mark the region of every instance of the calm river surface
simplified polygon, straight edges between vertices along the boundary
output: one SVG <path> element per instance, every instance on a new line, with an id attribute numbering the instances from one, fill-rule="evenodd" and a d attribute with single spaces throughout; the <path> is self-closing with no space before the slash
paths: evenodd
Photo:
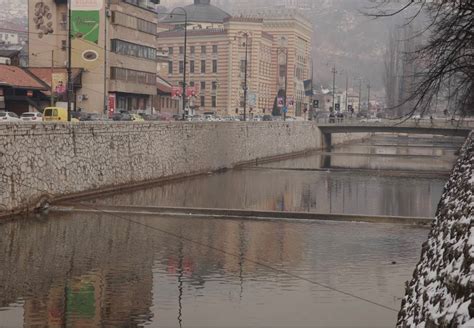
<path id="1" fill-rule="evenodd" d="M 420 254 L 421 244 L 427 237 L 428 229 L 401 225 L 339 222 L 265 221 L 250 221 L 187 217 L 140 216 L 75 213 L 52 213 L 45 217 L 28 218 L 0 224 L 0 327 L 346 327 L 393 327 L 404 290 L 404 282 L 409 279 Z M 337 148 L 331 154 L 317 153 L 301 158 L 264 164 L 257 167 L 190 179 L 176 183 L 116 195 L 94 201 L 110 204 L 191 206 L 195 207 L 248 208 L 297 211 L 425 216 L 433 215 L 449 170 L 455 161 L 455 151 L 460 147 L 461 139 L 401 138 L 384 136 Z"/>

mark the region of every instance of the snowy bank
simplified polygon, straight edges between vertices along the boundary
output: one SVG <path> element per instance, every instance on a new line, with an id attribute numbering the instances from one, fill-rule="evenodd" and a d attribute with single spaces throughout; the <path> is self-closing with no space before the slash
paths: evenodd
<path id="1" fill-rule="evenodd" d="M 461 151 L 460 156 L 445 187 L 428 240 L 423 244 L 421 258 L 414 271 L 412 280 L 407 284 L 406 291 L 398 317 L 397 327 L 413 327 L 420 328 L 443 327 L 474 327 L 474 131 L 466 141 Z"/>

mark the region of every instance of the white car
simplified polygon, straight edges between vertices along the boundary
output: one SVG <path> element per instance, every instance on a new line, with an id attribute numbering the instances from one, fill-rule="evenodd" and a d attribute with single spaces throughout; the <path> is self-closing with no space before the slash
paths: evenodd
<path id="1" fill-rule="evenodd" d="M 20 118 L 21 120 L 26 121 L 35 122 L 42 121 L 42 114 L 37 112 L 25 112 L 27 113 L 23 113 Z"/>
<path id="2" fill-rule="evenodd" d="M 21 121 L 19 117 L 14 113 L 12 112 L 0 111 L 0 122 L 19 122 Z"/>

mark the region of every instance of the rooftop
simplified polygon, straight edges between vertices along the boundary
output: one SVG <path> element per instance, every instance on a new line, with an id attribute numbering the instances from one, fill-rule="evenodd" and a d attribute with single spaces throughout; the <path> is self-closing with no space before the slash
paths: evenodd
<path id="1" fill-rule="evenodd" d="M 48 90 L 48 86 L 43 83 L 27 70 L 20 67 L 0 64 L 0 86 L 7 86 L 15 88 L 25 89 Z"/>
<path id="2" fill-rule="evenodd" d="M 194 4 L 189 5 L 184 7 L 185 12 L 186 11 L 188 22 L 193 23 L 223 23 L 226 18 L 230 17 L 230 14 L 219 8 L 210 4 L 210 0 L 194 0 Z M 184 23 L 184 16 L 181 10 L 175 10 L 176 15 L 168 16 L 163 19 L 162 22 L 171 23 Z"/>

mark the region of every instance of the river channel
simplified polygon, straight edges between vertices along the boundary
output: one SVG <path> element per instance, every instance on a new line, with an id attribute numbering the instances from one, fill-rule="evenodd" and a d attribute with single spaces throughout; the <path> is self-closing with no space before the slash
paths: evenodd
<path id="1" fill-rule="evenodd" d="M 394 327 L 405 283 L 410 278 L 429 230 L 425 227 L 391 224 L 375 224 L 350 222 L 270 220 L 260 221 L 198 217 L 175 217 L 96 213 L 68 213 L 52 212 L 46 215 L 0 223 L 0 327 L 325 327 Z M 112 195 L 90 201 L 97 204 L 222 208 L 421 217 L 433 217 L 449 172 L 455 161 L 463 139 L 432 137 L 375 136 L 367 140 L 336 147 L 330 152 L 315 152 L 302 157 L 256 165 L 220 173 L 199 176 L 176 182 Z"/>

